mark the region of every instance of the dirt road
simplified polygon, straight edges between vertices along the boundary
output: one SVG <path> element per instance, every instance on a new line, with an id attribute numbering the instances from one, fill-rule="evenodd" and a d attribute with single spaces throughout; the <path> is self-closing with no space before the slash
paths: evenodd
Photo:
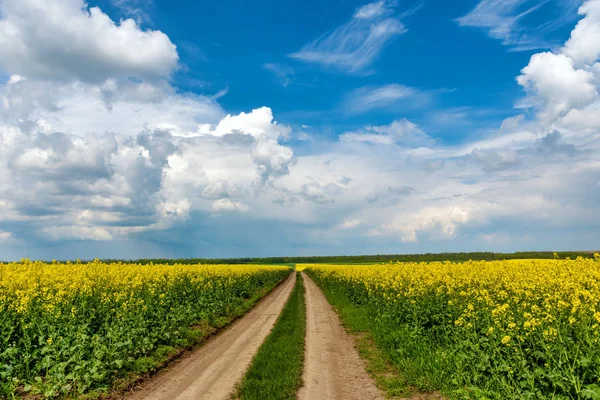
<path id="1" fill-rule="evenodd" d="M 236 383 L 242 378 L 258 349 L 270 332 L 293 288 L 296 279 L 295 272 L 291 277 L 261 301 L 256 307 L 221 334 L 208 341 L 203 347 L 182 359 L 177 363 L 137 390 L 128 398 L 132 400 L 215 400 L 228 399 L 233 391 Z"/>
<path id="2" fill-rule="evenodd" d="M 364 363 L 355 348 L 352 340 L 341 325 L 338 317 L 319 288 L 306 274 L 302 273 L 306 290 L 307 316 L 307 328 L 305 362 L 303 377 L 304 385 L 298 393 L 298 400 L 327 400 L 331 399 L 350 400 L 366 400 L 385 399 L 365 370 Z"/>

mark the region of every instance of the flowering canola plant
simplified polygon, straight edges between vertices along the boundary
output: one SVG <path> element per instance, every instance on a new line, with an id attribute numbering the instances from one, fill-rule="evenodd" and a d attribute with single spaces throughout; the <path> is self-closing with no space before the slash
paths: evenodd
<path id="1" fill-rule="evenodd" d="M 25 392 L 50 397 L 72 392 L 82 393 L 92 389 L 107 389 L 113 381 L 131 371 L 143 373 L 153 366 L 151 357 L 174 351 L 174 347 L 192 344 L 194 336 L 199 336 L 199 329 L 190 329 L 191 325 L 210 327 L 219 325 L 221 319 L 232 316 L 245 300 L 258 297 L 274 286 L 290 273 L 289 268 L 273 266 L 183 265 L 142 265 L 118 263 L 109 264 L 96 261 L 89 263 L 47 263 L 24 260 L 19 263 L 0 263 L 0 398 Z"/>
<path id="2" fill-rule="evenodd" d="M 600 254 L 593 259 L 579 258 L 575 260 L 474 261 L 458 264 L 447 262 L 419 263 L 395 263 L 365 266 L 313 265 L 307 267 L 308 273 L 327 291 L 341 293 L 354 304 L 367 309 L 375 339 L 414 384 L 426 389 L 441 389 L 452 397 L 461 398 L 535 399 L 546 398 L 600 398 Z"/>

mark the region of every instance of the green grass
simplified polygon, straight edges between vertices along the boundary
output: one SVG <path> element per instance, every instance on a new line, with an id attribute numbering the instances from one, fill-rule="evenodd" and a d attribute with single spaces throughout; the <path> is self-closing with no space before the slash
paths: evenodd
<path id="1" fill-rule="evenodd" d="M 234 398 L 244 400 L 274 400 L 295 399 L 297 390 L 301 387 L 304 356 L 304 344 L 306 328 L 306 313 L 304 288 L 301 275 L 297 273 L 297 281 L 287 302 L 272 331 L 259 350 L 242 381 L 238 386 Z"/>

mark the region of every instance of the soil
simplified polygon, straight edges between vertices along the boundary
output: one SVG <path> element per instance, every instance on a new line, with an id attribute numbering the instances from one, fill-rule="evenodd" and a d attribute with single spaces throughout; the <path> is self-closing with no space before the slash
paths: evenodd
<path id="1" fill-rule="evenodd" d="M 341 325 L 337 315 L 321 291 L 316 285 L 306 274 L 302 273 L 306 290 L 307 320 L 307 328 L 305 348 L 305 360 L 303 378 L 304 384 L 297 395 L 299 400 L 331 400 L 335 399 L 346 400 L 381 400 L 385 398 L 365 369 L 364 363 L 354 346 L 354 342 Z"/>

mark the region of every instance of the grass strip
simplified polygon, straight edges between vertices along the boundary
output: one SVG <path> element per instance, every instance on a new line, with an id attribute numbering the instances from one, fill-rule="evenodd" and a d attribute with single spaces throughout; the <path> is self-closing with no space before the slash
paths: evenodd
<path id="1" fill-rule="evenodd" d="M 244 400 L 280 400 L 295 399 L 297 390 L 301 387 L 304 357 L 304 346 L 306 327 L 306 317 L 305 292 L 301 275 L 297 272 L 297 280 L 290 296 L 272 331 L 260 348 L 244 377 L 238 386 L 233 398 Z"/>
<path id="2" fill-rule="evenodd" d="M 372 330 L 372 319 L 367 308 L 359 306 L 353 303 L 342 293 L 323 284 L 306 270 L 314 281 L 318 285 L 340 318 L 342 324 L 348 333 L 354 338 L 358 352 L 365 362 L 365 368 L 374 380 L 379 388 L 383 391 L 387 398 L 399 398 L 403 399 L 415 395 L 422 395 L 421 391 L 409 384 L 401 372 L 382 348 L 377 345 Z M 428 398 L 426 394 L 423 398 Z"/>

